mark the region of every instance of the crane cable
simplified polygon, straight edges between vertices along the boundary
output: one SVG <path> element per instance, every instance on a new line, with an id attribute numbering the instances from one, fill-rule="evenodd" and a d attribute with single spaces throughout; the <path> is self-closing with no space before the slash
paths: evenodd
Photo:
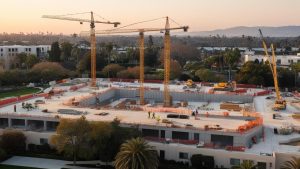
<path id="1" fill-rule="evenodd" d="M 148 20 L 142 21 L 141 21 L 129 24 L 118 28 L 112 29 L 112 31 L 117 30 L 131 26 L 137 25 L 138 24 L 150 22 L 158 20 L 165 18 L 166 17 L 162 17 L 158 18 Z"/>
<path id="2" fill-rule="evenodd" d="M 68 16 L 77 15 L 91 13 L 89 12 L 83 12 L 81 13 L 75 13 L 71 14 L 57 15 L 58 16 Z"/>
<path id="3" fill-rule="evenodd" d="M 170 21 L 171 21 L 176 24 L 180 27 L 184 27 L 182 25 L 177 22 L 173 19 L 169 17 Z"/>

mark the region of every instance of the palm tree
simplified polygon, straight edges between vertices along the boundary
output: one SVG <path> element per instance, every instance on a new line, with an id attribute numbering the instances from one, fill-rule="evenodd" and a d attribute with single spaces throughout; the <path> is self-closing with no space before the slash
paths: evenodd
<path id="1" fill-rule="evenodd" d="M 254 165 L 254 162 L 250 160 L 244 160 L 243 163 L 242 162 L 239 166 L 235 166 L 231 168 L 233 169 L 256 169 L 256 165 Z"/>
<path id="2" fill-rule="evenodd" d="M 134 138 L 130 140 L 129 139 L 126 143 L 122 143 L 120 151 L 116 156 L 114 164 L 116 169 L 157 169 L 158 165 L 158 161 L 157 154 L 153 147 L 149 145 L 148 144 L 144 139 L 140 138 Z"/>
<path id="3" fill-rule="evenodd" d="M 300 169 L 300 158 L 292 157 L 293 158 L 289 161 L 284 162 L 282 166 L 281 165 L 281 169 Z"/>

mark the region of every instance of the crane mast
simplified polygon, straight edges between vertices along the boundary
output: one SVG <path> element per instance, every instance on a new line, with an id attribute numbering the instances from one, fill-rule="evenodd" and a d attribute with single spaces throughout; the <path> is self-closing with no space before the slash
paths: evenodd
<path id="1" fill-rule="evenodd" d="M 276 97 L 278 100 L 282 100 L 279 89 L 277 74 L 276 58 L 274 46 L 275 45 L 271 44 L 272 54 L 272 59 L 273 73 L 274 79 L 273 77 L 274 81 L 274 84 L 276 93 Z"/>
<path id="2" fill-rule="evenodd" d="M 140 91 L 139 89 L 140 97 L 140 105 L 144 105 L 145 104 L 144 93 L 144 32 L 140 32 L 139 35 L 139 44 L 140 58 L 139 73 L 140 73 L 139 75 Z"/>
<path id="3" fill-rule="evenodd" d="M 144 32 L 165 32 L 164 45 L 164 68 L 165 66 L 164 75 L 164 106 L 171 106 L 171 98 L 169 93 L 169 89 L 168 84 L 169 86 L 170 72 L 170 42 L 171 44 L 170 35 L 170 31 L 173 30 L 177 30 L 182 29 L 185 33 L 190 28 L 187 26 L 183 26 L 170 28 L 169 20 L 168 16 L 166 19 L 166 23 L 165 28 L 151 28 L 129 29 L 121 29 L 103 30 L 99 30 L 95 31 L 96 35 L 100 34 L 105 35 L 110 34 L 127 33 L 131 33 L 138 32 L 139 34 L 139 38 L 138 42 L 139 46 L 140 61 L 139 65 L 139 71 L 140 73 L 139 78 L 140 88 L 139 86 L 140 105 L 144 105 L 145 104 L 144 93 L 144 59 L 145 53 L 144 55 L 145 50 L 144 43 Z M 88 31 L 84 31 L 80 33 L 81 36 L 85 36 L 89 34 L 89 32 Z"/>
<path id="4" fill-rule="evenodd" d="M 90 34 L 91 50 L 91 87 L 96 87 L 96 43 L 95 26 L 93 12 L 91 12 L 91 17 L 90 30 Z"/>
<path id="5" fill-rule="evenodd" d="M 86 22 L 90 23 L 90 29 L 89 34 L 90 34 L 91 52 L 91 87 L 96 87 L 96 44 L 95 27 L 95 23 L 107 24 L 111 24 L 115 26 L 113 27 L 116 27 L 121 23 L 117 22 L 111 22 L 107 21 L 107 22 L 100 21 L 96 21 L 94 18 L 94 14 L 92 11 L 90 12 L 91 18 L 89 19 L 84 19 L 69 17 L 62 15 L 43 15 L 42 18 L 56 19 L 61 20 L 74 21 L 78 21 L 81 23 Z"/>
<path id="6" fill-rule="evenodd" d="M 164 106 L 167 107 L 171 106 L 171 99 L 169 91 L 169 87 L 170 73 L 170 48 L 171 44 L 170 35 L 170 28 L 169 19 L 167 16 L 165 28 L 164 46 Z"/>

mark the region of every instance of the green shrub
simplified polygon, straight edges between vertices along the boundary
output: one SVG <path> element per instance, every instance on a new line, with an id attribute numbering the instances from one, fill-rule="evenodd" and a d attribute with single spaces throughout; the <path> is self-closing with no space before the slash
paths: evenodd
<path id="1" fill-rule="evenodd" d="M 3 149 L 4 149 L 6 153 L 11 154 L 16 154 L 20 153 L 25 152 L 26 148 L 26 138 L 25 136 L 22 132 L 18 131 L 10 130 L 12 131 L 4 131 L 4 132 L 1 137 L 1 145 Z"/>
<path id="2" fill-rule="evenodd" d="M 2 161 L 6 159 L 7 158 L 7 154 L 1 147 L 0 150 L 0 161 Z"/>

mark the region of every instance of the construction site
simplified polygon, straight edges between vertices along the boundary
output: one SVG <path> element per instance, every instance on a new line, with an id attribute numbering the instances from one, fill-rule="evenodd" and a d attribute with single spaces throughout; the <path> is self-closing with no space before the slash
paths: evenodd
<path id="1" fill-rule="evenodd" d="M 214 84 L 189 81 L 170 81 L 170 47 L 171 41 L 170 34 L 171 30 L 188 30 L 188 26 L 170 27 L 169 17 L 165 17 L 166 23 L 164 28 L 116 29 L 101 31 L 95 31 L 95 23 L 103 23 L 95 21 L 91 12 L 91 20 L 80 20 L 68 17 L 54 16 L 43 16 L 46 18 L 67 20 L 83 22 L 89 22 L 91 27 L 90 33 L 91 47 L 91 78 L 65 79 L 59 82 L 53 83 L 51 87 L 38 94 L 0 100 L 0 125 L 2 129 L 13 128 L 23 130 L 28 137 L 27 143 L 39 144 L 40 139 L 48 139 L 53 136 L 61 118 L 75 119 L 84 116 L 90 121 L 110 121 L 118 120 L 123 127 L 135 127 L 139 129 L 144 137 L 151 145 L 155 146 L 161 158 L 178 161 L 188 162 L 192 154 L 200 153 L 214 157 L 216 165 L 228 168 L 233 166 L 232 159 L 240 161 L 250 159 L 265 169 L 279 169 L 279 163 L 291 156 L 299 156 L 299 148 L 296 146 L 300 139 L 299 102 L 299 95 L 295 94 L 291 97 L 283 97 L 280 93 L 277 80 L 276 67 L 274 63 L 275 53 L 271 53 L 274 61 L 270 61 L 276 92 L 253 85 L 238 84 L 234 81 Z M 133 33 L 139 33 L 140 69 L 140 79 L 104 79 L 96 78 L 95 50 L 96 46 L 96 34 Z M 164 81 L 154 80 L 148 81 L 144 79 L 144 32 L 164 31 Z M 266 51 L 266 57 L 269 57 L 267 48 L 263 39 L 263 44 Z M 117 26 L 119 22 L 106 22 Z M 184 156 L 178 155 L 185 152 Z M 81 34 L 86 35 L 87 31 Z"/>

